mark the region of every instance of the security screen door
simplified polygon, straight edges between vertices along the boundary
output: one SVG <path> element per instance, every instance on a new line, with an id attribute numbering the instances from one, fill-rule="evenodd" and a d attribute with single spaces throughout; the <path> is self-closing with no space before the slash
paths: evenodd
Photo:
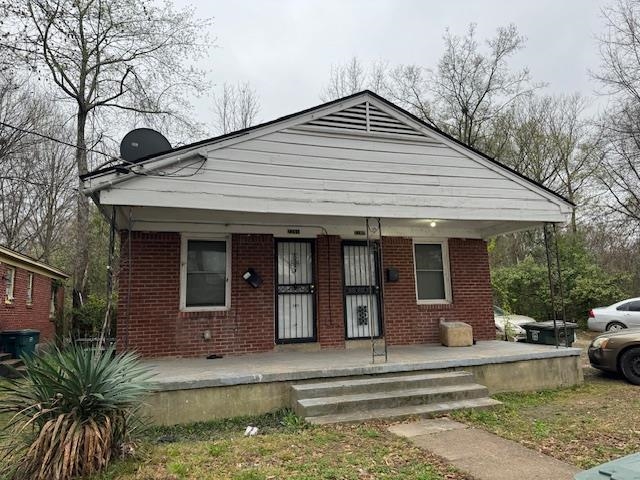
<path id="1" fill-rule="evenodd" d="M 381 334 L 379 310 L 380 306 L 379 295 L 380 291 L 379 284 L 379 270 L 377 250 L 377 244 L 373 243 L 370 250 L 365 242 L 344 241 L 343 246 L 344 292 L 345 329 L 347 339 L 371 338 L 372 333 L 375 338 Z"/>
<path id="2" fill-rule="evenodd" d="M 314 266 L 314 252 L 312 240 L 276 240 L 277 281 L 276 288 L 277 305 L 276 322 L 276 343 L 312 342 L 316 340 L 315 303 Z"/>

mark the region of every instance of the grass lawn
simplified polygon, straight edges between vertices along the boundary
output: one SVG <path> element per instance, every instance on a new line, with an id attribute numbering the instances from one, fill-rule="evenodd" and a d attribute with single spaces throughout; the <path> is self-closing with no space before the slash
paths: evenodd
<path id="1" fill-rule="evenodd" d="M 640 450 L 640 387 L 631 385 L 620 378 L 609 376 L 587 367 L 583 385 L 566 389 L 529 393 L 495 395 L 504 405 L 491 410 L 457 412 L 450 416 L 455 419 L 480 427 L 508 439 L 516 440 L 526 446 L 575 465 L 584 469 Z"/>
<path id="2" fill-rule="evenodd" d="M 471 479 L 464 474 L 456 471 L 436 457 L 413 446 L 408 442 L 387 432 L 385 423 L 372 423 L 342 426 L 311 426 L 304 424 L 292 414 L 280 412 L 271 415 L 174 427 L 156 428 L 147 434 L 148 438 L 139 445 L 136 458 L 114 463 L 105 474 L 94 478 L 108 480 L 230 479 L 237 480 L 297 479 L 406 479 L 425 480 L 448 479 Z M 260 426 L 260 433 L 254 437 L 243 437 L 245 427 L 250 424 Z"/>

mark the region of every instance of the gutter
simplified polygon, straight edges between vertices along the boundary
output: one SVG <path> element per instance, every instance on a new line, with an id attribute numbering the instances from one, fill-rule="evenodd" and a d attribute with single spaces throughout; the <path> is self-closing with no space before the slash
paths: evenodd
<path id="1" fill-rule="evenodd" d="M 186 155 L 175 157 L 169 157 L 162 160 L 155 158 L 153 159 L 153 168 L 149 169 L 145 169 L 145 163 L 136 164 L 123 168 L 128 168 L 127 173 L 118 173 L 118 176 L 108 181 L 98 183 L 89 187 L 84 187 L 80 190 L 84 195 L 93 197 L 95 202 L 95 197 L 92 196 L 99 191 L 111 187 L 131 178 L 131 174 L 144 176 L 148 174 L 145 172 L 153 172 L 157 170 L 181 161 L 196 157 L 201 157 L 204 161 L 208 158 L 199 153 L 190 153 Z M 171 175 L 166 175 L 165 178 L 171 178 Z M 93 178 L 88 179 L 93 183 Z"/>

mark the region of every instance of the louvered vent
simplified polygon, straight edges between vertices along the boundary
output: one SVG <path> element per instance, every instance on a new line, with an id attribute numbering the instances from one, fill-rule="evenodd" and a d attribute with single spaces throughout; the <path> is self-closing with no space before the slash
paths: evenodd
<path id="1" fill-rule="evenodd" d="M 306 124 L 308 126 L 365 132 L 371 132 L 392 134 L 399 135 L 405 135 L 413 137 L 422 137 L 422 134 L 383 111 L 367 102 L 349 108 L 311 121 Z"/>

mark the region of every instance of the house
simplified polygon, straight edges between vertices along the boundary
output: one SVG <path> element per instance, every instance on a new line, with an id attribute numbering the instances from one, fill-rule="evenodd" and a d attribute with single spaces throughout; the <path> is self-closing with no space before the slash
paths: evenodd
<path id="1" fill-rule="evenodd" d="M 316 350 L 349 348 L 370 337 L 382 337 L 389 346 L 438 343 L 439 322 L 459 320 L 471 324 L 476 341 L 495 339 L 487 244 L 491 236 L 565 222 L 573 207 L 565 198 L 432 127 L 375 93 L 365 91 L 243 130 L 152 155 L 134 163 L 114 165 L 83 175 L 84 189 L 120 232 L 121 242 L 117 327 L 118 348 L 134 349 L 146 357 L 208 357 L 296 349 Z"/>
<path id="2" fill-rule="evenodd" d="M 2 285 L 2 293 L 3 299 L 0 305 L 0 331 L 27 329 L 34 329 L 40 331 L 40 342 L 51 340 L 55 337 L 55 321 L 62 313 L 64 298 L 64 283 L 68 275 L 58 269 L 8 248 L 0 246 L 0 276 L 3 280 Z"/>

